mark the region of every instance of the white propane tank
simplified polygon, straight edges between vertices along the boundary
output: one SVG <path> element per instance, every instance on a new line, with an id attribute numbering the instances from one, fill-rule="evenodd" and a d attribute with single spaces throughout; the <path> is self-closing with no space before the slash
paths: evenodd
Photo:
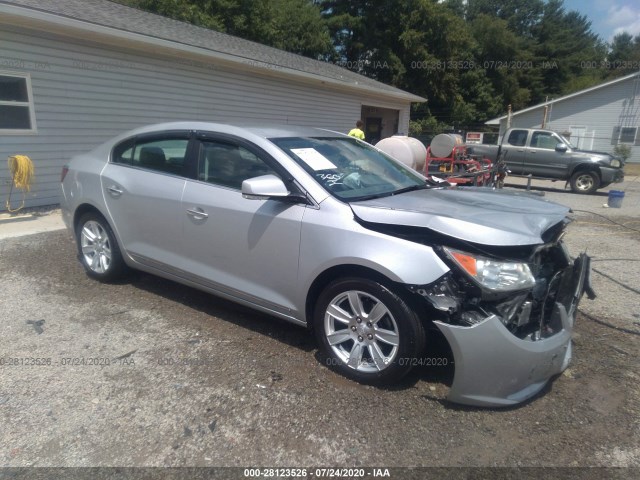
<path id="1" fill-rule="evenodd" d="M 417 139 L 412 137 L 396 135 L 391 137 L 385 138 L 374 145 L 380 150 L 413 169 L 422 172 L 425 166 L 427 150 L 423 143 Z"/>
<path id="2" fill-rule="evenodd" d="M 450 155 L 455 146 L 459 146 L 463 144 L 462 136 L 455 134 L 440 134 L 435 136 L 430 144 L 431 156 L 438 158 L 444 158 Z"/>

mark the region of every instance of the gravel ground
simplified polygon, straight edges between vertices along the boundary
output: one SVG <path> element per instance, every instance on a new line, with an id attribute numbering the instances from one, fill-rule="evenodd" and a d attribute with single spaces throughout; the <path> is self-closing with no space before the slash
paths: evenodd
<path id="1" fill-rule="evenodd" d="M 573 253 L 586 249 L 594 258 L 593 267 L 607 276 L 593 272 L 593 283 L 599 299 L 582 302 L 575 333 L 573 364 L 537 397 L 516 408 L 497 410 L 456 406 L 445 401 L 453 370 L 448 367 L 419 367 L 397 387 L 385 389 L 364 386 L 348 381 L 324 367 L 315 345 L 305 330 L 165 280 L 138 272 L 121 284 L 101 285 L 87 278 L 76 259 L 73 242 L 66 230 L 0 240 L 0 281 L 3 321 L 0 352 L 5 364 L 0 366 L 0 467 L 50 466 L 385 466 L 627 467 L 606 475 L 599 469 L 578 470 L 575 478 L 638 478 L 640 465 L 639 308 L 638 246 L 640 233 L 622 227 L 640 228 L 640 182 L 624 183 L 626 195 L 621 209 L 602 208 L 607 195 L 581 196 L 563 192 L 561 184 L 533 182 L 544 191 L 545 197 L 593 213 L 576 212 L 567 239 Z M 8 364 L 7 358 L 50 360 L 52 365 Z"/>

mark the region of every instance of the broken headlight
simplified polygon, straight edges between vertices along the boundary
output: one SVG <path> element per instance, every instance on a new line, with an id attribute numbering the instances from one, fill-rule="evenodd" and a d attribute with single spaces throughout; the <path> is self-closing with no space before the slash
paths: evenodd
<path id="1" fill-rule="evenodd" d="M 528 264 L 520 262 L 506 261 L 501 261 L 445 247 L 444 250 L 450 259 L 454 261 L 470 278 L 486 289 L 497 292 L 520 290 L 531 288 L 535 285 L 535 279 Z"/>

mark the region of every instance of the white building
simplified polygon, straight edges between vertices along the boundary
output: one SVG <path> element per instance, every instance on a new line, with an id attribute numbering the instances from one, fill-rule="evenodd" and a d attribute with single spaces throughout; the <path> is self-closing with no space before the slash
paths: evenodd
<path id="1" fill-rule="evenodd" d="M 408 131 L 410 104 L 426 100 L 331 64 L 311 59 L 217 32 L 176 21 L 104 0 L 0 0 L 0 196 L 3 209 L 10 182 L 6 159 L 10 155 L 21 154 L 29 156 L 35 163 L 35 184 L 27 199 L 27 207 L 58 203 L 60 169 L 73 155 L 87 151 L 114 135 L 138 126 L 174 120 L 199 120 L 241 124 L 264 122 L 322 127 L 347 133 L 361 117 L 372 140 Z"/>
<path id="2" fill-rule="evenodd" d="M 627 144 L 631 150 L 630 162 L 640 162 L 640 72 L 638 72 L 522 110 L 512 113 L 511 126 L 522 128 L 541 128 L 546 106 L 547 110 L 545 127 L 565 135 L 578 148 L 612 153 L 616 144 Z M 507 115 L 485 122 L 489 125 L 499 125 L 501 137 L 507 128 Z"/>

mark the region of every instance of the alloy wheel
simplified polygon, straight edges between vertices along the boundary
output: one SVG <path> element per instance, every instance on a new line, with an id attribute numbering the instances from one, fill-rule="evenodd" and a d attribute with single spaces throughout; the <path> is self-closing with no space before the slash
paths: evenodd
<path id="1" fill-rule="evenodd" d="M 400 339 L 397 323 L 387 306 L 377 298 L 363 291 L 351 290 L 341 293 L 331 300 L 325 312 L 324 325 L 324 332 L 330 347 L 336 356 L 349 367 L 363 373 L 370 373 L 382 371 L 390 365 L 397 355 Z"/>
<path id="2" fill-rule="evenodd" d="M 80 236 L 81 240 L 81 249 L 83 258 L 85 263 L 90 270 L 99 274 L 103 274 L 108 271 L 112 261 L 112 257 L 111 246 L 108 234 L 102 225 L 94 220 L 90 220 L 83 225 Z"/>

